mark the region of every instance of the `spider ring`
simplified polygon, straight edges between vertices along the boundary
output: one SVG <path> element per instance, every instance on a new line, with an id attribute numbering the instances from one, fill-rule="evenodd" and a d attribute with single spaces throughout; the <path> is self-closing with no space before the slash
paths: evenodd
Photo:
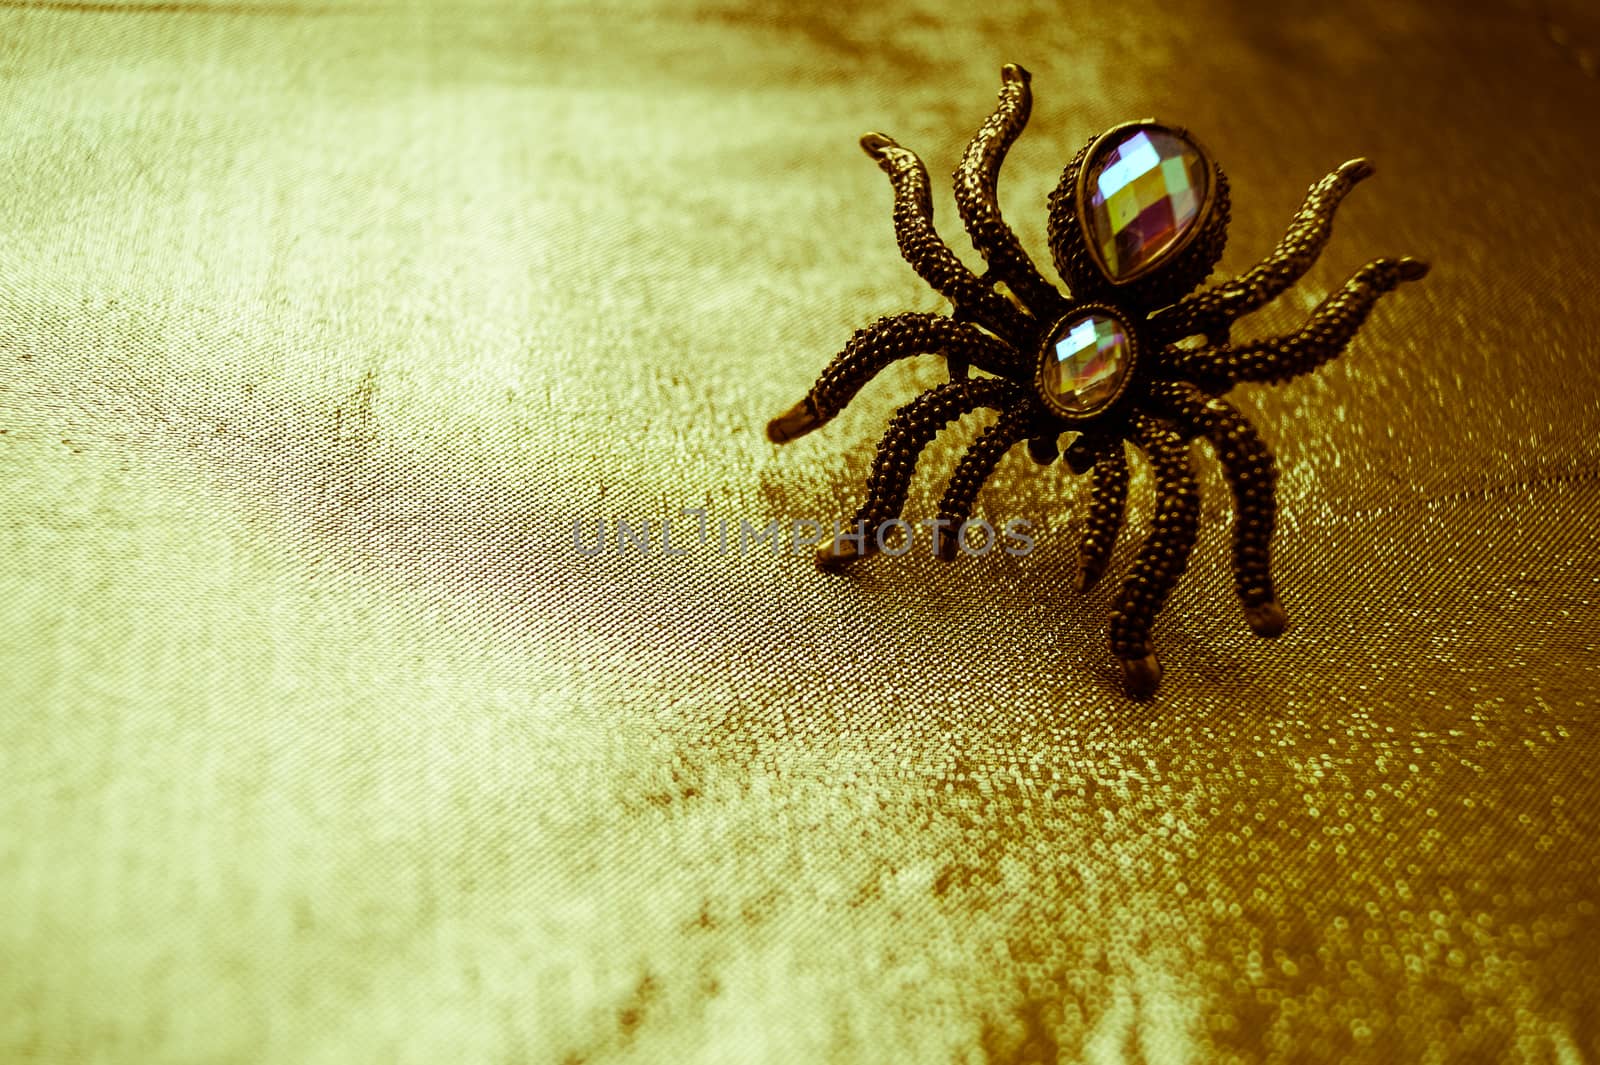
<path id="1" fill-rule="evenodd" d="M 1261 637 L 1277 637 L 1288 625 L 1271 577 L 1269 552 L 1276 511 L 1274 458 L 1250 422 L 1222 397 L 1240 381 L 1280 382 L 1314 370 L 1343 352 L 1381 295 L 1427 274 L 1427 263 L 1411 258 L 1373 259 L 1318 305 L 1298 332 L 1242 343 L 1230 342 L 1231 325 L 1293 286 L 1316 260 L 1330 237 L 1334 212 L 1350 189 L 1373 172 L 1364 158 L 1346 162 L 1314 185 L 1273 253 L 1242 275 L 1200 287 L 1222 255 L 1231 209 L 1225 173 L 1186 130 L 1150 119 L 1119 125 L 1090 140 L 1070 161 L 1049 200 L 1048 240 L 1056 268 L 1069 287 L 1070 298 L 1040 274 L 1001 215 L 996 194 L 1000 166 L 1031 113 L 1030 75 L 1022 66 L 1006 65 L 996 109 L 975 134 L 953 176 L 955 199 L 965 228 L 989 268 L 981 278 L 962 264 L 934 230 L 928 172 L 918 156 L 882 133 L 867 133 L 860 144 L 891 180 L 897 245 L 918 274 L 953 305 L 953 314 L 906 313 L 885 317 L 855 333 L 800 402 L 768 424 L 768 438 L 782 444 L 822 426 L 840 412 L 872 377 L 898 359 L 925 353 L 944 355 L 952 378 L 899 408 L 880 442 L 854 528 L 818 552 L 817 565 L 834 571 L 876 550 L 873 531 L 900 517 L 918 456 L 946 425 L 982 408 L 1000 415 L 969 447 L 947 485 L 933 529 L 957 529 L 970 517 L 977 495 L 1001 458 L 1020 442 L 1040 464 L 1063 457 L 1075 474 L 1092 474 L 1091 498 L 1080 556 L 1079 589 L 1087 589 L 1103 573 L 1122 524 L 1129 479 L 1125 442 L 1144 454 L 1157 485 L 1153 520 L 1110 614 L 1110 650 L 1122 663 L 1125 688 L 1136 699 L 1154 695 L 1163 672 L 1150 635 L 1154 620 L 1182 575 L 1198 533 L 1200 501 L 1188 451 L 1195 437 L 1210 442 L 1234 496 L 1233 559 L 1236 588 L 1248 626 Z M 954 559 L 958 542 L 948 533 L 936 542 L 940 558 Z M 1204 337 L 1204 346 L 1180 345 L 1189 337 Z M 1063 456 L 1059 440 L 1075 433 Z"/>

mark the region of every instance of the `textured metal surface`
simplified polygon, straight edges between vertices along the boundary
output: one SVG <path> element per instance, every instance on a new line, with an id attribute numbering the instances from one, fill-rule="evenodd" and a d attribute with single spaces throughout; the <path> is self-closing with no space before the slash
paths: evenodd
<path id="1" fill-rule="evenodd" d="M 1005 156 L 1026 125 L 1032 105 L 1029 73 L 1017 64 L 1006 64 L 1001 71 L 1002 84 L 995 110 L 974 135 L 952 177 L 954 197 L 966 232 L 971 236 L 973 247 L 983 256 L 995 278 L 1003 279 L 1033 313 L 1047 322 L 1060 315 L 1062 308 L 1061 294 L 1039 272 L 1002 215 L 998 203 L 998 181 Z"/>
<path id="2" fill-rule="evenodd" d="M 1234 573 L 1236 590 L 1254 632 L 1268 626 L 1272 636 L 1282 635 L 1285 618 L 1277 602 L 1270 571 L 1270 541 L 1276 517 L 1276 472 L 1273 457 L 1252 425 L 1230 404 L 1187 383 L 1169 382 L 1156 386 L 1153 397 L 1157 409 L 1190 436 L 1203 438 L 1210 444 L 1224 470 L 1234 497 Z"/>
<path id="3" fill-rule="evenodd" d="M 1273 14 L 1248 3 L 899 8 L 343 8 L 72 5 L 0 8 L 0 514 L 0 1060 L 676 1062 L 681 1061 L 1590 1061 L 1600 1057 L 1596 729 L 1600 444 L 1593 67 L 1600 23 L 1583 5 L 1362 3 Z M 1234 330 L 1238 340 L 1287 331 L 1370 254 L 1421 254 L 1436 270 L 1373 318 L 1344 359 L 1282 387 L 1242 386 L 1231 396 L 1279 459 L 1279 590 L 1297 625 L 1268 646 L 1236 624 L 1224 480 L 1197 447 L 1203 522 L 1188 574 L 1156 631 L 1171 670 L 1158 703 L 1125 702 L 1101 648 L 1110 581 L 1082 599 L 1071 590 L 1087 485 L 1014 451 L 999 466 L 978 508 L 1044 524 L 1036 551 L 943 564 L 920 550 L 842 580 L 763 551 L 718 553 L 717 521 L 828 516 L 867 476 L 871 440 L 906 398 L 945 379 L 932 359 L 891 366 L 827 430 L 775 453 L 760 424 L 810 384 L 818 358 L 886 308 L 946 309 L 896 254 L 883 183 L 852 142 L 865 125 L 892 130 L 931 159 L 956 160 L 1011 56 L 1049 86 L 1009 159 L 1001 203 L 1024 248 L 1043 254 L 1045 202 L 1065 160 L 1100 128 L 1151 113 L 1197 130 L 1228 169 L 1236 205 L 1223 273 L 1239 272 L 1273 247 L 1311 181 L 1343 159 L 1367 154 L 1379 172 L 1340 208 L 1337 234 L 1296 294 Z M 704 506 L 711 536 L 682 556 L 574 552 L 574 518 L 671 519 Z M 1128 520 L 1148 528 L 1150 477 L 1134 464 Z M 935 514 L 941 485 L 915 479 L 907 512 Z M 924 460 L 948 469 L 973 437 L 952 432 Z"/>

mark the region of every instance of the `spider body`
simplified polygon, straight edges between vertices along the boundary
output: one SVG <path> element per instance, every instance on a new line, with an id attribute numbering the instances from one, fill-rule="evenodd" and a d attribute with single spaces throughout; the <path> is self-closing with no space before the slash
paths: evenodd
<path id="1" fill-rule="evenodd" d="M 1269 547 L 1275 516 L 1273 456 L 1248 421 L 1222 397 L 1238 381 L 1281 381 L 1312 370 L 1341 353 L 1382 293 L 1426 273 L 1426 264 L 1410 258 L 1373 260 L 1320 304 L 1298 332 L 1240 344 L 1229 342 L 1231 324 L 1292 286 L 1315 261 L 1330 235 L 1334 211 L 1349 189 L 1372 172 L 1366 160 L 1349 161 L 1315 184 L 1274 253 L 1240 277 L 1201 287 L 1222 255 L 1230 212 L 1229 185 L 1221 169 L 1187 131 L 1150 120 L 1119 125 L 1093 139 L 1068 164 L 1049 202 L 1048 235 L 1054 261 L 1072 296 L 1043 279 L 1001 216 L 995 194 L 999 169 L 1032 107 L 1028 72 L 1006 65 L 997 107 L 972 140 L 953 178 L 962 221 L 989 270 L 980 278 L 962 264 L 934 231 L 927 171 L 918 157 L 883 134 L 869 132 L 860 143 L 892 181 L 896 237 L 904 257 L 955 309 L 951 316 L 917 313 L 888 316 L 857 332 L 800 402 L 768 425 L 769 438 L 781 444 L 819 427 L 835 416 L 874 375 L 897 359 L 927 352 L 945 356 L 952 378 L 899 409 L 880 443 L 853 535 L 844 534 L 818 552 L 817 565 L 834 571 L 875 550 L 875 531 L 901 514 L 917 457 L 944 426 L 979 408 L 1000 413 L 962 456 L 941 502 L 935 529 L 957 529 L 969 518 L 979 490 L 1004 454 L 1024 440 L 1036 462 L 1055 461 L 1063 435 L 1073 435 L 1063 460 L 1093 480 L 1077 583 L 1083 591 L 1102 574 L 1121 527 L 1129 479 L 1125 445 L 1130 442 L 1149 461 L 1157 487 L 1154 520 L 1112 610 L 1109 639 L 1130 696 L 1152 695 L 1162 679 L 1150 626 L 1184 570 L 1198 531 L 1199 499 L 1188 452 L 1195 437 L 1209 441 L 1233 490 L 1235 583 L 1248 626 L 1262 637 L 1278 636 L 1288 623 L 1271 581 Z M 954 559 L 958 540 L 946 533 L 936 542 L 940 558 Z M 1204 347 L 1178 342 L 1204 336 Z"/>

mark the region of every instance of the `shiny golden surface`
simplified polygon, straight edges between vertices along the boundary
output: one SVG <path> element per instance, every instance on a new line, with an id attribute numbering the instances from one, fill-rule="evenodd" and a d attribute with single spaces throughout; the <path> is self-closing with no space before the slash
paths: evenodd
<path id="1" fill-rule="evenodd" d="M 999 1062 L 1586 1061 L 1600 1058 L 1597 553 L 1596 55 L 1600 24 L 1580 6 L 1482 5 L 1471 14 L 1388 0 L 1272 14 L 1246 3 L 794 11 L 788 5 L 456 7 L 19 3 L 0 7 L 4 198 L 0 198 L 0 513 L 0 1059 L 11 1061 Z M 943 373 L 933 360 L 891 370 L 828 429 L 776 450 L 762 435 L 854 328 L 889 310 L 941 308 L 894 252 L 885 184 L 854 138 L 881 127 L 946 174 L 989 108 L 1004 60 L 1031 68 L 1038 104 L 1000 189 L 1010 223 L 1043 262 L 1044 198 L 1073 150 L 1112 123 L 1152 114 L 1194 129 L 1229 171 L 1236 203 L 1227 271 L 1267 252 L 1309 183 L 1346 158 L 1368 155 L 1379 171 L 1341 210 L 1336 239 L 1304 285 L 1240 334 L 1285 330 L 1367 257 L 1413 253 L 1435 264 L 1431 277 L 1388 298 L 1346 356 L 1310 379 L 1237 393 L 1281 462 L 1278 580 L 1293 626 L 1274 644 L 1250 636 L 1231 597 L 1224 484 L 1200 448 L 1207 521 L 1190 574 L 1156 632 L 1169 672 L 1154 704 L 1127 703 L 1104 645 L 1104 611 L 1134 540 L 1087 598 L 1071 592 L 1081 481 L 1011 455 L 979 505 L 1048 528 L 1028 557 L 875 559 L 847 578 L 817 573 L 804 555 L 581 556 L 572 547 L 573 519 L 659 520 L 696 505 L 729 522 L 848 516 L 888 412 Z M 930 450 L 909 516 L 925 518 L 965 435 Z M 951 244 L 970 257 L 942 180 L 936 208 Z M 1137 534 L 1150 500 L 1141 469 L 1131 499 Z"/>

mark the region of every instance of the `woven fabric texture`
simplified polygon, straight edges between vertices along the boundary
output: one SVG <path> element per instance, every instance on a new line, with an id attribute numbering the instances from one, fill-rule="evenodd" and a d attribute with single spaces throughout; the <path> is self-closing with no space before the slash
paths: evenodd
<path id="1" fill-rule="evenodd" d="M 1064 4 L 477 4 L 0 0 L 0 1060 L 11 1062 L 652 1062 L 1600 1062 L 1600 655 L 1598 19 L 1580 3 Z M 1045 201 L 1070 155 L 1102 128 L 1150 114 L 1192 129 L 1229 172 L 1234 219 L 1221 273 L 1239 273 L 1271 249 L 1311 182 L 1358 154 L 1378 168 L 1341 209 L 1333 242 L 1303 283 L 1235 334 L 1284 332 L 1368 258 L 1415 254 L 1433 274 L 1386 297 L 1344 357 L 1310 377 L 1234 393 L 1280 462 L 1276 574 L 1292 628 L 1274 643 L 1250 635 L 1232 593 L 1227 486 L 1199 444 L 1204 528 L 1189 572 L 1155 631 L 1168 676 L 1149 704 L 1123 698 L 1105 615 L 1152 510 L 1148 470 L 1135 462 L 1128 528 L 1099 589 L 1072 591 L 1087 481 L 1012 453 L 978 501 L 984 516 L 1033 522 L 1035 550 L 941 563 L 921 547 L 835 577 L 738 532 L 854 513 L 878 437 L 895 407 L 946 376 L 933 357 L 891 366 L 827 429 L 778 449 L 762 435 L 858 327 L 895 310 L 948 310 L 897 256 L 886 181 L 854 141 L 881 128 L 929 162 L 943 235 L 973 267 L 946 177 L 991 106 L 1004 61 L 1030 68 L 1037 105 L 1000 183 L 1007 220 L 1045 265 Z M 907 516 L 932 517 L 948 470 L 990 414 L 948 431 L 924 457 Z M 616 548 L 616 521 L 652 529 L 649 555 Z M 573 537 L 600 521 L 614 543 L 592 556 Z"/>

